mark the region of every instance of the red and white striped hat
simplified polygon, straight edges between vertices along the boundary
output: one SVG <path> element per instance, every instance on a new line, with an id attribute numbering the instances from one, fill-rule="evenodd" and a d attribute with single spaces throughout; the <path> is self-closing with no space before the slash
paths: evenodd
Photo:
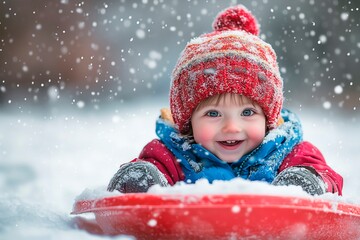
<path id="1" fill-rule="evenodd" d="M 276 59 L 276 55 L 271 46 L 258 37 L 259 29 L 256 19 L 243 5 L 228 8 L 218 14 L 213 24 L 214 31 L 194 39 L 189 42 L 181 54 L 173 71 L 170 93 L 170 106 L 174 121 L 181 133 L 186 133 L 189 129 L 192 112 L 201 101 L 211 96 L 226 93 L 240 94 L 249 98 L 258 103 L 262 108 L 267 119 L 267 127 L 271 129 L 276 127 L 283 101 L 283 84 Z"/>

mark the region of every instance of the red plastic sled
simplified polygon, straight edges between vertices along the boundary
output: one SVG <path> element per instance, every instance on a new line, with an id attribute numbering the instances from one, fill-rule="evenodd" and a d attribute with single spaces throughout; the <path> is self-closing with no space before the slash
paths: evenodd
<path id="1" fill-rule="evenodd" d="M 237 194 L 193 195 L 155 195 L 143 193 L 139 194 L 127 194 L 95 200 L 87 200 L 77 201 L 74 205 L 73 214 L 78 214 L 92 212 L 95 216 L 95 220 L 91 221 L 77 216 L 78 227 L 85 229 L 89 232 L 108 235 L 132 235 L 139 239 L 271 239 L 360 239 L 360 206 L 314 198 L 303 198 L 297 197 Z"/>

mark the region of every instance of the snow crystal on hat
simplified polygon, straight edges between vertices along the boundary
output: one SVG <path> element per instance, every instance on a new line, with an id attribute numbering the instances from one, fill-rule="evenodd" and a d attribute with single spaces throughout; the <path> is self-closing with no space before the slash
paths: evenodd
<path id="1" fill-rule="evenodd" d="M 226 93 L 240 94 L 249 98 L 258 103 L 262 108 L 267 119 L 267 126 L 270 130 L 276 126 L 283 103 L 283 83 L 280 75 L 275 53 L 271 46 L 263 41 L 258 37 L 259 29 L 256 19 L 243 5 L 228 8 L 218 14 L 213 24 L 214 31 L 203 35 L 190 41 L 181 54 L 173 71 L 170 93 L 170 106 L 174 121 L 181 133 L 188 132 L 190 125 L 190 119 L 193 111 L 200 102 L 208 97 Z"/>

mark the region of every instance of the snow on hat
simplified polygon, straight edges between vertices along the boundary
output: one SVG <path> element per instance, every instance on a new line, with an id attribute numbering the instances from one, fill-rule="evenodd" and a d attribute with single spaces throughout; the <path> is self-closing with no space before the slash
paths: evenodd
<path id="1" fill-rule="evenodd" d="M 192 112 L 201 101 L 211 96 L 226 93 L 240 94 L 249 98 L 259 104 L 264 111 L 269 129 L 276 127 L 283 101 L 283 85 L 276 59 L 276 55 L 271 46 L 263 41 L 258 37 L 259 29 L 256 19 L 243 5 L 228 8 L 218 14 L 213 24 L 214 31 L 203 35 L 190 41 L 181 54 L 173 71 L 170 93 L 170 106 L 174 121 L 181 133 L 186 133 L 189 129 Z"/>

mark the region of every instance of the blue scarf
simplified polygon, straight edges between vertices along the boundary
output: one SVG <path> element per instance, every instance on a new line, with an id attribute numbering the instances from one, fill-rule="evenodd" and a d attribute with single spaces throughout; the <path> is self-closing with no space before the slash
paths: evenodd
<path id="1" fill-rule="evenodd" d="M 277 174 L 278 169 L 286 156 L 291 152 L 295 145 L 302 141 L 302 129 L 301 124 L 296 115 L 288 110 L 283 109 L 280 113 L 285 122 L 273 130 L 268 132 L 263 141 L 258 147 L 249 153 L 243 156 L 237 161 L 233 163 L 227 163 L 223 161 L 199 144 L 195 143 L 191 143 L 188 139 L 180 135 L 178 131 L 171 125 L 160 118 L 156 121 L 156 133 L 160 139 L 179 161 L 185 176 L 185 182 L 189 183 L 193 183 L 197 180 L 203 178 L 207 179 L 210 183 L 216 180 L 230 180 L 236 177 L 240 177 L 245 179 L 265 181 L 271 183 Z"/>

